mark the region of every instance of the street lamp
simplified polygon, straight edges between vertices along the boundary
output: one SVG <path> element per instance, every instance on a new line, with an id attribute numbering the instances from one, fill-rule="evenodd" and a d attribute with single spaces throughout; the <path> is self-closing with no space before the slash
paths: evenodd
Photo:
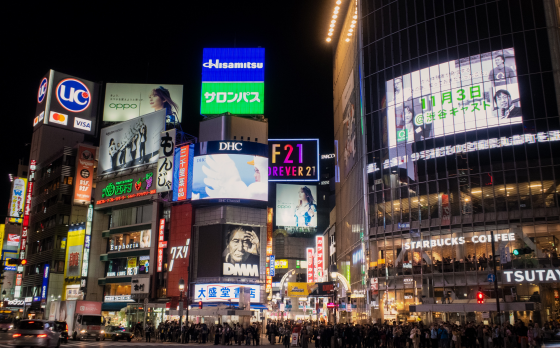
<path id="1" fill-rule="evenodd" d="M 185 284 L 183 279 L 182 277 L 179 281 L 180 298 L 179 303 L 179 329 L 181 330 L 182 325 L 181 324 L 183 312 L 183 293 L 185 286 Z M 188 322 L 188 317 L 187 319 L 187 324 Z"/>

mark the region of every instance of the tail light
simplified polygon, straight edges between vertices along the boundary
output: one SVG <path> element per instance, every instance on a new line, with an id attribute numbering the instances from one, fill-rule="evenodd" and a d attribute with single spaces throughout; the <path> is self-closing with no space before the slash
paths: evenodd
<path id="1" fill-rule="evenodd" d="M 39 338 L 46 338 L 47 336 L 47 334 L 40 334 L 36 336 Z"/>
<path id="2" fill-rule="evenodd" d="M 68 331 L 68 325 L 66 323 L 66 331 Z"/>
<path id="3" fill-rule="evenodd" d="M 21 334 L 13 334 L 13 338 L 21 337 Z"/>

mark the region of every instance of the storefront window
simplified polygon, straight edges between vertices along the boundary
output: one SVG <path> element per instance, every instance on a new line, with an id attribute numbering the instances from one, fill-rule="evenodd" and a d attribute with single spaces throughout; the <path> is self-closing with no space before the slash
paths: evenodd
<path id="1" fill-rule="evenodd" d="M 109 245 L 108 252 L 117 251 L 133 249 L 145 248 L 149 248 L 151 245 L 151 230 L 143 230 L 143 231 L 114 235 L 109 241 Z"/>

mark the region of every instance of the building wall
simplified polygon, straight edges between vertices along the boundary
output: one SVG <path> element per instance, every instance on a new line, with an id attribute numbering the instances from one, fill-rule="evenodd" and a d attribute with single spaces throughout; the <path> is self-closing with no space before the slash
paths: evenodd
<path id="1" fill-rule="evenodd" d="M 515 286 L 503 285 L 502 270 L 558 267 L 559 208 L 558 185 L 560 181 L 560 141 L 552 141 L 560 128 L 559 107 L 559 9 L 557 0 L 479 2 L 463 1 L 388 1 L 368 0 L 361 3 L 364 111 L 366 121 L 370 235 L 370 277 L 380 279 L 379 291 L 373 292 L 374 318 L 387 319 L 389 314 L 400 316 L 399 320 L 410 318 L 409 305 L 417 303 L 441 303 L 449 292 L 453 302 L 472 299 L 480 286 L 490 297 L 497 297 L 486 277 L 493 266 L 479 258 L 496 254 L 500 297 L 509 294 Z M 404 84 L 399 97 L 393 97 L 393 79 L 439 64 L 469 61 L 473 70 L 482 55 L 493 52 L 492 60 L 503 49 L 507 54 L 516 53 L 506 66 L 515 66 L 523 123 L 488 128 L 481 127 L 463 132 L 446 132 L 444 136 L 409 139 L 398 146 L 392 146 L 390 140 L 396 130 L 389 127 L 392 104 L 397 109 L 411 103 Z M 539 132 L 553 136 L 513 144 L 503 141 L 501 146 L 478 146 L 462 153 L 434 151 L 436 158 L 413 158 L 413 153 L 506 137 L 530 138 Z M 524 284 L 517 289 L 517 300 L 536 302 L 532 295 L 537 290 L 543 298 L 550 298 L 551 287 Z M 514 233 L 516 240 L 494 242 L 494 253 L 490 243 L 475 243 L 472 238 L 491 233 Z M 439 245 L 407 249 L 407 243 L 464 237 L 466 243 L 458 245 Z M 553 301 L 544 301 L 542 311 L 531 314 L 541 322 L 555 318 Z M 515 256 L 513 250 L 526 247 L 531 248 L 531 255 Z M 431 71 L 430 81 L 438 73 Z M 467 263 L 468 256 L 476 260 Z"/>

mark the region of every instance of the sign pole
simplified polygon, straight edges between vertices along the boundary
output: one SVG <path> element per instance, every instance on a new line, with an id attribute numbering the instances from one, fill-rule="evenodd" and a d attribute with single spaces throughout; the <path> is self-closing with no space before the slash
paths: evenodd
<path id="1" fill-rule="evenodd" d="M 494 283 L 494 287 L 496 299 L 497 316 L 498 324 L 499 326 L 501 323 L 501 316 L 499 299 L 498 292 L 498 284 L 496 271 L 497 267 L 496 262 L 495 248 L 494 244 L 495 240 L 494 239 L 494 234 L 492 230 L 491 232 L 492 248 L 492 261 L 493 265 Z"/>

